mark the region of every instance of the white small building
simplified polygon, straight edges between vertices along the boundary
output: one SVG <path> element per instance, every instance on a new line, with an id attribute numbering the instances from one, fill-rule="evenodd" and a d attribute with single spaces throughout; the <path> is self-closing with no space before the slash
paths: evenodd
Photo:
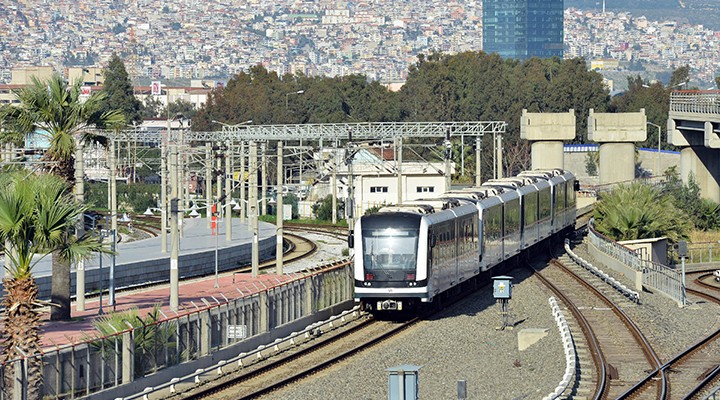
<path id="1" fill-rule="evenodd" d="M 352 171 L 354 191 L 355 216 L 363 215 L 366 210 L 370 208 L 390 204 L 397 204 L 399 200 L 405 201 L 427 198 L 435 198 L 445 193 L 445 162 L 410 161 L 404 160 L 400 167 L 402 178 L 398 178 L 398 164 L 393 148 L 368 147 L 359 149 L 354 155 L 352 165 Z M 334 155 L 329 151 L 323 155 L 323 166 L 318 178 L 312 189 L 309 199 L 319 200 L 332 193 L 332 170 L 336 167 L 337 191 L 337 197 L 346 200 L 349 196 L 348 184 L 349 180 L 349 169 L 343 158 L 344 154 Z M 450 174 L 454 172 L 454 165 L 452 162 Z M 401 196 L 397 193 L 400 188 Z"/>

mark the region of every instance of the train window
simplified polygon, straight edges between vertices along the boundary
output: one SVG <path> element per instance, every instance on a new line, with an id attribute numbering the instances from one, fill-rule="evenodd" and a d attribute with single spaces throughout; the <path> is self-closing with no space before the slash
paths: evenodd
<path id="1" fill-rule="evenodd" d="M 519 231 L 520 227 L 520 212 L 519 199 L 515 199 L 510 201 L 505 204 L 505 216 L 504 221 L 505 231 L 505 235 L 513 233 Z"/>
<path id="2" fill-rule="evenodd" d="M 371 273 L 377 276 L 382 274 L 394 276 L 391 271 L 414 271 L 416 266 L 416 262 L 418 247 L 418 239 L 417 232 L 413 231 L 392 230 L 372 231 L 363 231 L 363 256 L 365 273 Z M 405 275 L 399 276 L 398 280 L 404 280 Z"/>
<path id="3" fill-rule="evenodd" d="M 538 193 L 531 193 L 524 196 L 524 220 L 525 226 L 529 226 L 537 221 L 538 215 Z"/>
<path id="4" fill-rule="evenodd" d="M 550 188 L 546 188 L 539 193 L 539 218 L 542 220 L 551 216 L 551 195 Z"/>

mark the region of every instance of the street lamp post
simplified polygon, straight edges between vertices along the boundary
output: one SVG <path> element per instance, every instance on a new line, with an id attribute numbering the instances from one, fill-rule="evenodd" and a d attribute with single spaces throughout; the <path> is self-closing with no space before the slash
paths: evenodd
<path id="1" fill-rule="evenodd" d="M 286 110 L 288 109 L 289 101 L 289 95 L 294 94 L 295 94 L 299 95 L 304 93 L 304 90 L 298 90 L 298 91 L 286 93 L 286 97 L 285 106 Z"/>
<path id="2" fill-rule="evenodd" d="M 657 128 L 658 130 L 658 142 L 656 160 L 656 176 L 659 176 L 661 172 L 660 171 L 660 163 L 661 141 L 661 127 L 651 122 L 646 122 L 647 124 Z"/>

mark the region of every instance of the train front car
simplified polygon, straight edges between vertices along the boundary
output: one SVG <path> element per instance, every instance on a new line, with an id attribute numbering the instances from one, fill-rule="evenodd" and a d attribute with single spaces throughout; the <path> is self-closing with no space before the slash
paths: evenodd
<path id="1" fill-rule="evenodd" d="M 354 248 L 354 262 L 355 302 L 362 302 L 365 309 L 372 311 L 399 311 L 414 308 L 418 302 L 427 297 L 427 255 L 418 257 L 421 252 L 427 253 L 427 247 L 419 244 L 428 242 L 427 228 L 421 230 L 422 214 L 406 212 L 381 212 L 361 217 L 356 224 L 351 241 Z"/>

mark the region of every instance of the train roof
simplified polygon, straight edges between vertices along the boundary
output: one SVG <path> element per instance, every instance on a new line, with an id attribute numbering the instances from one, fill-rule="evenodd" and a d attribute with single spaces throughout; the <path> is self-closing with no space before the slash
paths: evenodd
<path id="1" fill-rule="evenodd" d="M 520 187 L 533 184 L 537 181 L 537 177 L 529 176 L 518 176 L 514 177 L 509 177 L 497 179 L 492 179 L 486 182 L 485 185 L 496 185 L 515 188 L 516 189 Z"/>
<path id="2" fill-rule="evenodd" d="M 444 210 L 457 207 L 463 204 L 462 200 L 460 199 L 450 197 L 450 198 L 421 199 L 417 200 L 407 201 L 399 205 L 390 205 L 383 207 L 379 210 L 380 213 L 389 212 L 407 212 L 421 214 L 430 214 Z"/>

